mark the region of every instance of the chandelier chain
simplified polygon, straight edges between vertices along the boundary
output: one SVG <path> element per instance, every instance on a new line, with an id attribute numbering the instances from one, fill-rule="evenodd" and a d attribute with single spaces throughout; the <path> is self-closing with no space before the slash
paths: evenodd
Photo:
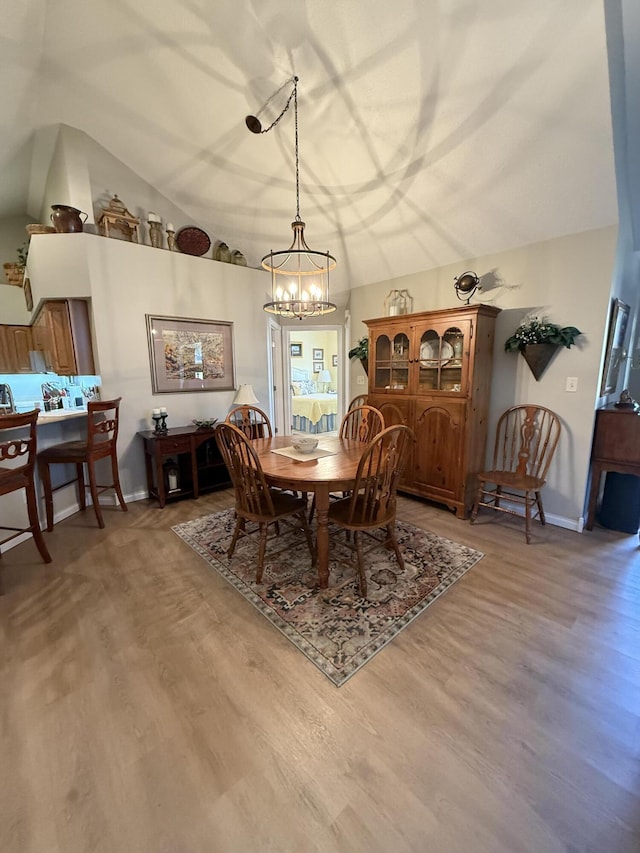
<path id="1" fill-rule="evenodd" d="M 297 109 L 297 87 L 298 77 L 294 76 L 285 82 L 268 100 L 264 105 L 260 113 L 266 108 L 273 98 L 280 93 L 285 86 L 292 82 L 294 83 L 294 87 L 284 107 L 281 112 L 267 128 L 259 130 L 261 134 L 267 133 L 277 125 L 288 110 L 292 99 L 296 95 L 296 111 Z"/>

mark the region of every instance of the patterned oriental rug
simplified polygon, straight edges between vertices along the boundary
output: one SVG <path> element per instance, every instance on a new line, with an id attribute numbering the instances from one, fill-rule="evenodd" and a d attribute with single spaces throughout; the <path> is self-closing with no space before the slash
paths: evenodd
<path id="1" fill-rule="evenodd" d="M 330 574 L 329 589 L 318 589 L 316 572 L 311 568 L 308 548 L 301 534 L 283 529 L 279 538 L 269 537 L 262 584 L 255 583 L 258 536 L 241 537 L 231 560 L 226 557 L 234 526 L 233 509 L 173 526 L 172 530 L 229 582 L 337 686 L 341 686 L 404 628 L 481 559 L 482 553 L 402 522 L 397 522 L 398 539 L 405 561 L 405 571 L 400 571 L 393 553 L 376 547 L 367 555 L 368 599 L 361 598 L 358 592 L 356 569 L 351 552 L 341 544 L 343 533 L 331 538 Z"/>

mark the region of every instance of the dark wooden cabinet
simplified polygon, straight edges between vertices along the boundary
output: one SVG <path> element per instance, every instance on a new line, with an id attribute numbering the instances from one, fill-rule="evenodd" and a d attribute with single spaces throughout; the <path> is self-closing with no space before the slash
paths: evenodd
<path id="1" fill-rule="evenodd" d="M 169 429 L 166 434 L 157 434 L 153 430 L 141 431 L 137 434 L 142 438 L 144 446 L 146 474 L 149 498 L 156 498 L 161 508 L 165 506 L 166 501 L 188 497 L 198 498 L 200 493 L 228 487 L 231 483 L 227 469 L 221 457 L 216 443 L 214 430 L 186 426 Z M 171 480 L 168 479 L 168 469 L 166 465 L 168 460 L 172 460 L 177 471 L 171 471 Z M 176 475 L 177 479 L 176 488 L 170 488 Z"/>
<path id="2" fill-rule="evenodd" d="M 405 422 L 415 432 L 412 454 L 399 489 L 448 505 L 459 517 L 466 517 L 472 504 L 476 486 L 475 474 L 484 467 L 493 354 L 495 319 L 500 309 L 484 305 L 470 305 L 459 308 L 366 320 L 369 331 L 369 376 L 368 403 L 383 410 L 390 402 L 402 412 Z"/>
<path id="3" fill-rule="evenodd" d="M 603 471 L 640 476 L 640 413 L 634 408 L 617 408 L 615 404 L 597 410 L 591 461 L 590 484 L 587 517 L 585 528 L 590 531 L 593 527 Z"/>

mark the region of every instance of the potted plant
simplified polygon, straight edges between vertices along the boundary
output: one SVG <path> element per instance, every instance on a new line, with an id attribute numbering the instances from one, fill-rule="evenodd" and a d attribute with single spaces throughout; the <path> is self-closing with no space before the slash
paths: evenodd
<path id="1" fill-rule="evenodd" d="M 361 362 L 365 372 L 368 376 L 368 337 L 364 335 L 358 342 L 349 352 L 348 355 L 350 359 L 358 358 Z"/>
<path id="2" fill-rule="evenodd" d="M 9 284 L 22 287 L 26 266 L 28 250 L 28 245 L 26 242 L 17 249 L 18 262 L 3 263 L 4 272 Z"/>
<path id="3" fill-rule="evenodd" d="M 527 362 L 536 380 L 540 378 L 553 356 L 561 345 L 569 349 L 574 344 L 575 339 L 583 333 L 574 326 L 561 327 L 545 318 L 534 316 L 520 324 L 512 335 L 505 341 L 504 348 L 506 352 L 520 352 Z"/>

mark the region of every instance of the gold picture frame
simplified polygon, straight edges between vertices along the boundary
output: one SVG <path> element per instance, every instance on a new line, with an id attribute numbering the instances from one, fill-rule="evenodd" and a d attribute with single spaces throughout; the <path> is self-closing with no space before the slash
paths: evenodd
<path id="1" fill-rule="evenodd" d="M 630 310 L 630 306 L 616 298 L 613 300 L 608 332 L 605 358 L 600 390 L 600 397 L 616 391 L 618 383 L 620 369 L 627 355 L 624 345 Z"/>
<path id="2" fill-rule="evenodd" d="M 152 394 L 166 393 L 235 390 L 235 375 L 233 345 L 233 323 L 226 321 L 160 316 L 146 314 L 146 318 L 151 374 Z"/>

